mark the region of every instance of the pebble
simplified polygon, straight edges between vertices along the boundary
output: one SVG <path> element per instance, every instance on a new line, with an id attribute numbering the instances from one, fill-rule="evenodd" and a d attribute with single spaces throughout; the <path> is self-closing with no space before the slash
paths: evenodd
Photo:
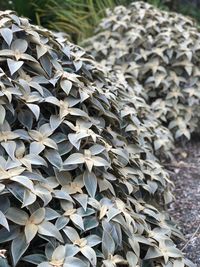
<path id="1" fill-rule="evenodd" d="M 180 148 L 180 158 L 177 159 L 186 163 L 184 167 L 181 167 L 171 175 L 171 179 L 175 185 L 173 192 L 175 196 L 175 201 L 171 205 L 169 211 L 172 218 L 177 222 L 181 229 L 185 237 L 186 241 L 179 241 L 178 246 L 181 250 L 189 240 L 189 242 L 183 251 L 186 257 L 192 261 L 196 266 L 200 266 L 200 229 L 196 232 L 199 227 L 200 225 L 200 142 L 190 142 L 187 146 Z M 187 157 L 181 157 L 181 154 L 185 156 L 184 152 L 187 153 Z M 195 232 L 195 236 L 193 236 Z"/>

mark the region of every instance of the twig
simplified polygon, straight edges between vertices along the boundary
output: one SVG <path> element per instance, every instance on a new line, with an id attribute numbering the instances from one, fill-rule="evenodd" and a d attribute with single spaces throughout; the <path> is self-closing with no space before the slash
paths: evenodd
<path id="1" fill-rule="evenodd" d="M 200 223 L 196 230 L 191 237 L 186 243 L 181 250 L 182 251 L 185 249 L 195 236 L 198 232 L 200 228 Z"/>

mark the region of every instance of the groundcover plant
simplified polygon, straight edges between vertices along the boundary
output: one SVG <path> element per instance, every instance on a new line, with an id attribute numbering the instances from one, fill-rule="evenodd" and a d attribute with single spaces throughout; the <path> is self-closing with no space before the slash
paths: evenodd
<path id="1" fill-rule="evenodd" d="M 162 11 L 144 2 L 135 2 L 128 7 L 118 6 L 113 11 L 109 11 L 107 16 L 100 24 L 97 30 L 98 34 L 90 40 L 86 42 L 86 48 L 91 51 L 98 61 L 101 60 L 105 65 L 113 70 L 121 68 L 123 74 L 125 79 L 130 85 L 136 81 L 143 87 L 143 96 L 151 105 L 156 117 L 162 121 L 173 133 L 175 137 L 185 136 L 189 139 L 191 134 L 197 127 L 199 112 L 199 101 L 200 97 L 199 80 L 199 66 L 200 34 L 195 22 L 188 18 L 176 13 Z"/>
<path id="2" fill-rule="evenodd" d="M 27 19 L 19 17 L 11 11 L 0 12 L 0 142 L 0 266 L 78 267 L 95 266 L 113 267 L 118 266 L 173 266 L 193 266 L 175 246 L 174 238 L 181 235 L 160 206 L 158 199 L 163 197 L 166 203 L 170 200 L 170 194 L 168 190 L 170 183 L 168 175 L 154 155 L 155 144 L 152 144 L 165 129 L 155 122 L 148 119 L 150 115 L 142 115 L 148 108 L 142 99 L 128 103 L 128 97 L 133 90 L 124 82 L 117 83 L 120 74 L 113 74 L 113 80 L 105 77 L 101 67 L 82 49 L 68 42 L 62 34 L 56 34 L 36 26 L 31 25 Z M 165 145 L 157 145 L 158 150 L 165 151 Z M 167 133 L 166 142 L 172 143 Z M 122 87 L 127 85 L 127 91 Z M 129 125 L 131 133 L 127 129 Z"/>

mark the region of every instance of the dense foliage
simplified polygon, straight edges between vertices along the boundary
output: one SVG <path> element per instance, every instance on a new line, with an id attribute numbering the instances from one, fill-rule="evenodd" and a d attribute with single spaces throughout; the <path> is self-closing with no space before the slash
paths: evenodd
<path id="1" fill-rule="evenodd" d="M 23 266 L 23 262 L 27 262 L 28 266 L 50 267 L 119 266 L 161 266 L 171 267 L 192 265 L 175 246 L 173 239 L 180 234 L 168 217 L 157 204 L 161 195 L 167 204 L 171 197 L 168 190 L 170 183 L 168 175 L 154 155 L 154 148 L 163 153 L 170 145 L 171 139 L 167 129 L 161 126 L 149 109 L 145 102 L 139 95 L 140 86 L 136 83 L 134 89 L 121 76 L 121 71 L 115 72 L 108 79 L 101 68 L 83 49 L 68 42 L 63 35 L 57 34 L 30 24 L 27 19 L 18 17 L 12 11 L 0 12 L 0 84 L 1 88 L 0 103 L 0 216 L 0 266 Z M 166 140 L 160 145 L 159 141 L 166 133 Z"/>
<path id="2" fill-rule="evenodd" d="M 142 88 L 143 96 L 151 106 L 155 116 L 163 122 L 174 134 L 175 138 L 182 136 L 189 138 L 191 133 L 196 129 L 199 115 L 199 102 L 200 96 L 199 81 L 199 66 L 200 34 L 194 22 L 188 18 L 178 14 L 169 12 L 161 11 L 146 3 L 142 2 L 137 2 L 132 4 L 127 8 L 122 6 L 116 7 L 113 12 L 109 11 L 107 16 L 100 24 L 98 30 L 98 34 L 88 41 L 86 46 L 93 54 L 98 61 L 100 61 L 110 69 L 115 70 L 121 68 L 125 79 L 130 85 L 137 81 Z"/>
<path id="3" fill-rule="evenodd" d="M 103 18 L 105 15 L 106 8 L 113 8 L 117 5 L 121 4 L 125 5 L 131 2 L 130 0 L 66 0 L 20 0 L 8 1 L 2 0 L 0 3 L 0 10 L 11 9 L 17 11 L 18 14 L 29 18 L 33 23 L 38 24 L 53 30 L 66 32 L 75 43 L 87 37 L 92 35 L 94 29 L 98 24 L 101 18 Z"/>
<path id="4" fill-rule="evenodd" d="M 134 1 L 132 0 L 27 0 L 0 0 L 0 10 L 5 10 L 9 9 L 15 10 L 18 14 L 30 18 L 33 24 L 38 24 L 53 30 L 66 32 L 75 43 L 85 39 L 87 37 L 92 35 L 95 28 L 98 24 L 101 18 L 105 17 L 105 12 L 107 8 L 113 8 L 118 5 L 127 5 Z M 143 2 L 147 2 L 157 7 L 167 10 L 171 10 L 195 17 L 199 21 L 200 19 L 199 6 L 195 6 L 194 1 L 188 0 L 146 0 Z"/>

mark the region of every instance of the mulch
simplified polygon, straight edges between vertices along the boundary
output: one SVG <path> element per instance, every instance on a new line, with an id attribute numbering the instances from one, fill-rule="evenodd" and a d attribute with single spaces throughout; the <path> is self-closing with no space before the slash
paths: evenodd
<path id="1" fill-rule="evenodd" d="M 184 252 L 185 256 L 198 266 L 200 266 L 200 136 L 198 140 L 193 140 L 190 142 L 178 147 L 175 151 L 175 159 L 170 163 L 168 167 L 170 171 L 171 175 L 171 179 L 175 185 L 173 192 L 175 196 L 175 201 L 171 205 L 169 211 L 172 218 L 176 221 L 185 237 L 186 241 L 179 241 L 178 246 Z"/>

